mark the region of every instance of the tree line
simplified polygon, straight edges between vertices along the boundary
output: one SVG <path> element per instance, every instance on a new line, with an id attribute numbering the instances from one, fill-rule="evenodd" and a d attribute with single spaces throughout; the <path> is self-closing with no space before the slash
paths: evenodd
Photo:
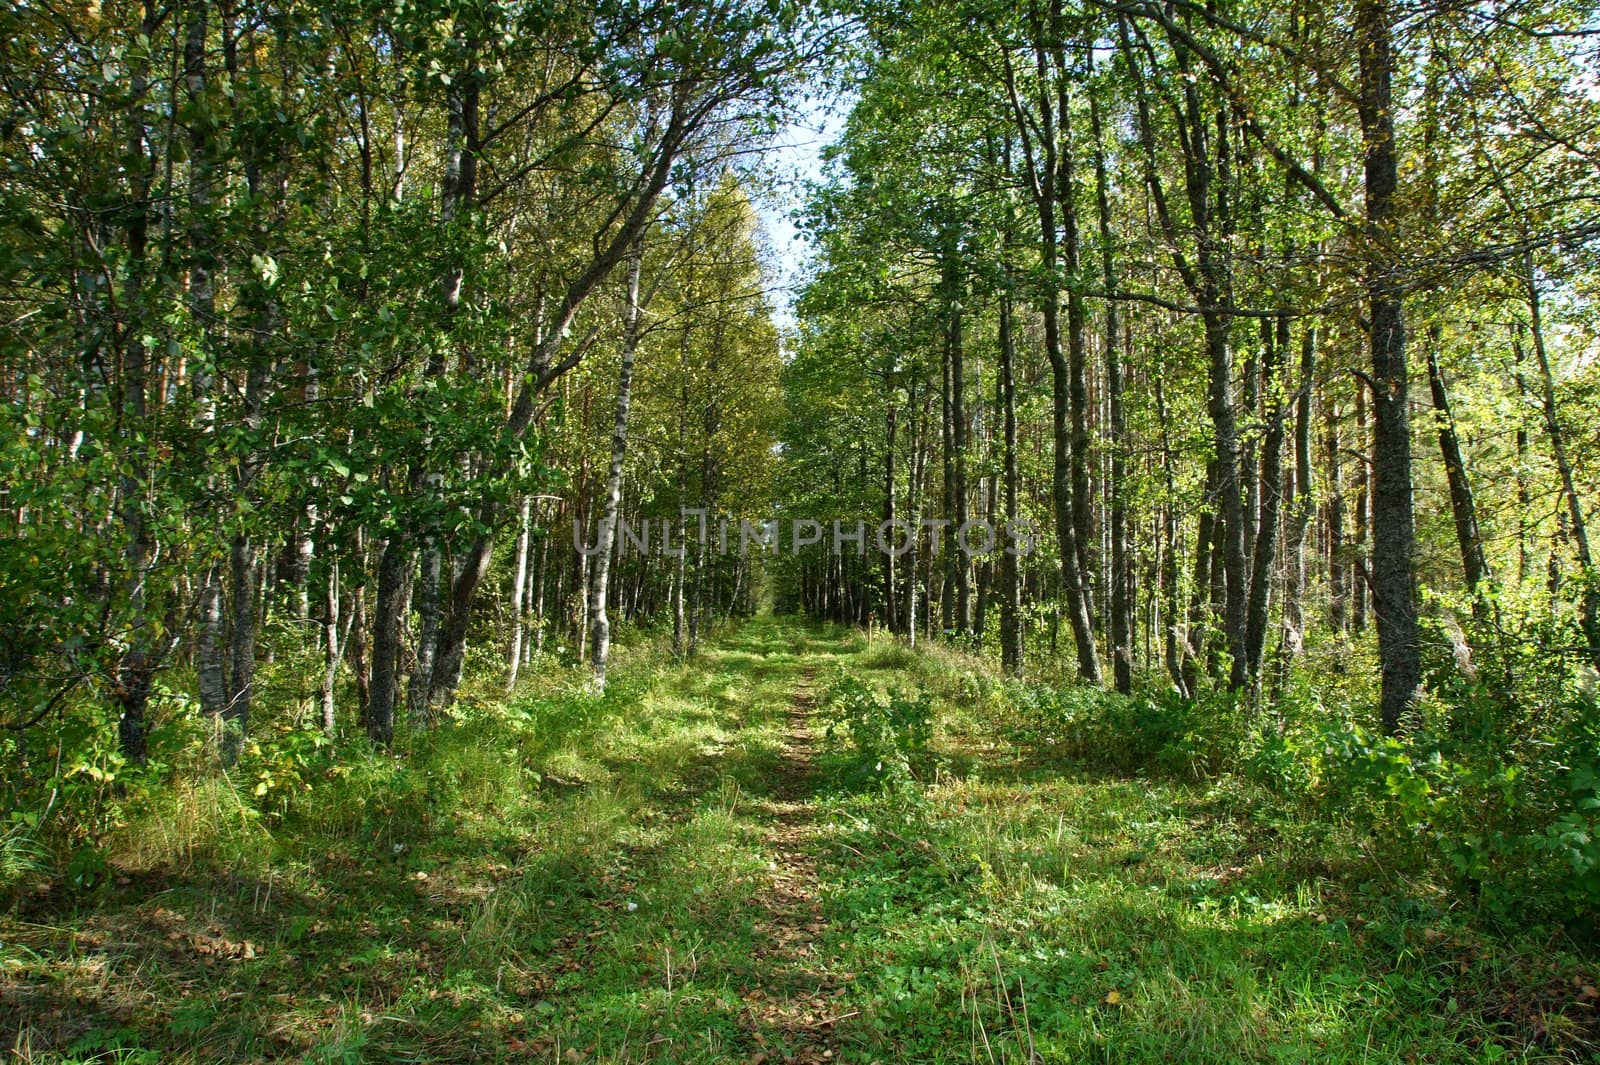
<path id="1" fill-rule="evenodd" d="M 1110 0 L 836 5 L 471 2 L 314 5 L 266 0 L 135 0 L 68 7 L 24 1 L 1 12 L 0 255 L 0 689 L 12 782 L 47 786 L 69 750 L 112 742 L 129 765 L 145 760 L 151 728 L 192 706 L 232 759 L 265 698 L 329 732 L 358 728 L 379 745 L 443 719 L 466 681 L 514 686 L 536 656 L 581 660 L 602 688 L 618 619 L 662 627 L 686 656 L 717 619 L 775 605 L 995 653 L 1008 673 L 1066 674 L 1127 693 L 1144 676 L 1187 696 L 1232 691 L 1250 702 L 1326 676 L 1378 677 L 1379 721 L 1395 732 L 1439 676 L 1570 681 L 1600 663 L 1600 597 L 1589 540 L 1597 180 L 1594 16 L 1583 4 L 1287 6 Z M 787 341 L 774 322 L 750 165 L 819 71 L 852 105 L 804 216 L 817 253 Z M 774 517 L 919 529 L 902 552 L 820 541 L 773 557 L 722 549 L 703 523 Z M 634 550 L 646 521 L 679 550 Z M 956 543 L 975 522 L 998 533 L 976 552 Z M 1037 551 L 1005 551 L 1024 526 Z"/>
<path id="2" fill-rule="evenodd" d="M 801 330 L 788 384 L 788 499 L 815 512 L 875 520 L 1033 522 L 1043 535 L 1034 557 L 938 550 L 927 535 L 905 557 L 814 549 L 786 571 L 786 600 L 818 614 L 996 650 L 1008 672 L 1065 657 L 1078 678 L 1129 692 L 1142 672 L 1182 691 L 1278 692 L 1295 669 L 1347 671 L 1373 656 L 1382 728 L 1404 728 L 1435 662 L 1470 674 L 1512 649 L 1552 677 L 1600 667 L 1599 603 L 1586 522 L 1596 490 L 1585 460 L 1593 379 L 1597 122 L 1594 10 L 1582 4 L 1414 5 L 1368 0 L 1351 4 L 979 3 L 867 4 L 849 86 L 854 104 L 807 212 L 819 259 L 800 303 Z"/>
<path id="3" fill-rule="evenodd" d="M 777 337 L 766 292 L 748 156 L 772 131 L 796 82 L 833 33 L 802 5 L 466 2 L 304 4 L 293 0 L 109 0 L 84 6 L 23 2 L 1 12 L 0 335 L 0 685 L 13 782 L 44 781 L 110 727 L 128 764 L 145 759 L 153 705 L 198 705 L 224 759 L 235 756 L 262 696 L 259 671 L 289 656 L 277 693 L 329 731 L 352 726 L 387 745 L 399 721 L 426 727 L 450 706 L 473 654 L 511 685 L 532 655 L 564 648 L 605 670 L 611 618 L 673 616 L 685 650 L 714 618 L 752 608 L 750 566 L 698 552 L 664 568 L 593 552 L 629 514 L 681 517 L 690 501 L 737 513 L 764 498 L 779 410 Z"/>

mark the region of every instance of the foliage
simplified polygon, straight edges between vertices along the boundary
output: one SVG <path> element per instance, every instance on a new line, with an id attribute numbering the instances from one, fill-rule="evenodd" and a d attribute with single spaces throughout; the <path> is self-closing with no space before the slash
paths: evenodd
<path id="1" fill-rule="evenodd" d="M 826 735 L 831 739 L 841 732 L 847 733 L 857 761 L 852 774 L 879 781 L 889 789 L 922 779 L 934 764 L 930 747 L 933 736 L 934 710 L 932 697 L 924 690 L 909 692 L 893 687 L 881 694 L 854 677 L 844 676 L 822 696 L 822 704 L 830 717 Z"/>
<path id="2" fill-rule="evenodd" d="M 1243 721 L 1231 698 L 1216 696 L 1198 704 L 1168 689 L 1126 696 L 1081 686 L 1058 686 L 1012 681 L 999 690 L 1000 712 L 1004 727 L 1014 740 L 1097 770 L 1128 774 L 1168 771 L 1205 777 L 1215 772 L 1236 747 Z"/>
<path id="3" fill-rule="evenodd" d="M 1150 689 L 1129 697 L 1082 686 L 1009 681 L 992 688 L 974 728 L 992 730 L 1051 765 L 1077 765 L 1092 773 L 1197 780 L 1243 778 L 1298 805 L 1307 816 L 1361 827 L 1384 851 L 1384 863 L 1443 877 L 1483 915 L 1518 927 L 1545 920 L 1586 929 L 1600 908 L 1596 887 L 1596 706 L 1589 695 L 1558 697 L 1540 709 L 1538 728 L 1528 732 L 1513 726 L 1520 702 L 1480 683 L 1460 685 L 1449 699 L 1433 699 L 1405 737 L 1384 737 L 1357 708 L 1330 705 L 1310 690 L 1282 692 L 1267 717 L 1220 695 L 1193 702 L 1168 689 Z"/>

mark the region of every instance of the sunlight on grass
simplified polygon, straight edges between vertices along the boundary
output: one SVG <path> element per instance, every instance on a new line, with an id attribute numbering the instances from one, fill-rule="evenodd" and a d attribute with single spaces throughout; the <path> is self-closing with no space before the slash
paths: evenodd
<path id="1" fill-rule="evenodd" d="M 606 696 L 586 692 L 579 675 L 535 675 L 506 705 L 475 707 L 450 726 L 410 739 L 405 756 L 371 754 L 334 772 L 311 756 L 294 772 L 323 775 L 314 791 L 274 779 L 264 806 L 240 793 L 260 777 L 213 772 L 150 794 L 78 887 L 31 904 L 38 917 L 0 923 L 0 963 L 8 991 L 34 1004 L 18 1061 L 493 1060 L 719 1062 L 828 1046 L 849 1062 L 1360 1062 L 1577 1061 L 1587 1035 L 1564 1014 L 1521 1005 L 1513 989 L 1571 976 L 1573 963 L 1530 943 L 1493 941 L 1450 918 L 1448 901 L 1418 884 L 1399 890 L 1362 858 L 1363 838 L 1233 777 L 1118 776 L 1052 757 L 1049 736 L 1018 738 L 981 667 L 957 651 L 924 651 L 785 621 L 759 618 L 678 665 L 647 642 L 623 654 Z M 847 729 L 830 734 L 825 694 L 840 677 L 861 677 L 870 692 L 926 692 L 934 718 L 932 745 L 906 780 L 864 771 Z M 795 779 L 793 708 L 813 704 L 814 761 Z M 795 893 L 816 890 L 822 920 L 810 924 Z"/>

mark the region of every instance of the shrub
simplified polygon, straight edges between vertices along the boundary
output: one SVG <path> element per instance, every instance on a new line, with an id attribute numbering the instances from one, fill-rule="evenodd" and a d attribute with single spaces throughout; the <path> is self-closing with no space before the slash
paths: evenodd
<path id="1" fill-rule="evenodd" d="M 1208 777 L 1232 774 L 1308 807 L 1321 818 L 1353 825 L 1385 850 L 1384 863 L 1436 874 L 1463 900 L 1505 922 L 1556 921 L 1589 928 L 1600 911 L 1600 712 L 1591 694 L 1558 691 L 1548 667 L 1512 688 L 1498 670 L 1493 680 L 1438 674 L 1404 735 L 1391 737 L 1377 731 L 1371 706 L 1351 700 L 1329 705 L 1315 685 L 1291 686 L 1254 715 L 1227 693 L 1209 693 L 1194 701 L 1168 691 L 1121 695 L 1086 686 L 1007 682 L 989 696 L 1012 740 L 1096 770 L 1132 774 L 1159 772 Z"/>
<path id="2" fill-rule="evenodd" d="M 1387 859 L 1420 870 L 1436 864 L 1459 894 L 1496 917 L 1514 922 L 1545 919 L 1582 923 L 1600 910 L 1600 753 L 1593 704 L 1586 699 L 1568 700 L 1564 711 L 1540 710 L 1540 719 L 1555 732 L 1522 731 L 1515 704 L 1482 685 L 1465 685 L 1439 693 L 1422 708 L 1412 730 L 1399 737 L 1383 736 L 1354 718 L 1320 710 L 1318 717 L 1291 719 L 1283 733 L 1257 738 L 1244 759 L 1250 776 L 1275 790 L 1313 803 L 1325 817 L 1348 819 L 1363 827 L 1389 852 Z"/>
<path id="3" fill-rule="evenodd" d="M 841 728 L 848 734 L 856 756 L 856 772 L 890 785 L 914 781 L 926 773 L 932 763 L 930 752 L 934 720 L 933 700 L 930 694 L 921 689 L 909 693 L 894 687 L 882 696 L 855 678 L 846 676 L 833 685 L 824 696 L 824 704 L 832 718 L 827 731 L 828 739 L 834 739 Z"/>
<path id="4" fill-rule="evenodd" d="M 1600 769 L 1584 767 L 1573 771 L 1568 776 L 1570 808 L 1557 814 L 1538 841 L 1539 850 L 1557 862 L 1552 887 L 1571 910 L 1574 918 L 1592 915 L 1600 911 Z M 1600 766 L 1600 758 L 1595 758 L 1595 765 Z"/>
<path id="5" fill-rule="evenodd" d="M 1062 756 L 1093 768 L 1128 774 L 1153 770 L 1198 775 L 1215 772 L 1238 750 L 1239 718 L 1231 699 L 1213 698 L 1199 704 L 1170 691 L 1137 694 L 1131 697 L 1084 686 L 1057 687 L 1010 682 L 1006 699 L 1013 711 L 1012 736 L 1020 742 L 1041 745 Z"/>

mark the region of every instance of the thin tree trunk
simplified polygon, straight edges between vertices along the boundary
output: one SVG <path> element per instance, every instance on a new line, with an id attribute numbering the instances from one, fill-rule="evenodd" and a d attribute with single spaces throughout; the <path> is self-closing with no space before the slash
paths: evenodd
<path id="1" fill-rule="evenodd" d="M 1281 400 L 1283 369 L 1291 339 L 1288 317 L 1280 315 L 1276 320 L 1262 319 L 1262 333 L 1265 349 L 1263 363 L 1263 393 L 1270 410 L 1260 458 L 1260 476 L 1259 517 L 1257 521 L 1247 623 L 1247 674 L 1251 681 L 1258 677 L 1263 658 L 1270 613 L 1282 494 L 1282 460 L 1285 412 Z"/>
<path id="2" fill-rule="evenodd" d="M 522 660 L 526 616 L 524 606 L 529 565 L 532 499 L 524 495 L 519 508 L 518 531 L 514 552 L 514 571 L 512 595 L 512 632 L 509 647 L 509 657 L 506 685 L 508 691 L 514 689 L 518 679 Z"/>
<path id="3" fill-rule="evenodd" d="M 231 680 L 225 717 L 230 727 L 222 756 L 231 763 L 248 728 L 253 703 L 259 621 L 267 597 L 256 598 L 256 586 L 264 586 L 263 547 L 252 539 L 242 520 L 231 546 L 233 609 Z M 264 412 L 274 365 L 270 341 L 280 331 L 277 297 L 265 286 L 252 278 L 244 286 L 239 299 L 246 313 L 248 359 L 240 421 L 250 443 L 239 462 L 236 509 L 251 508 L 258 491 L 256 481 L 268 460 L 265 450 L 254 442 L 263 438 Z M 254 148 L 242 152 L 250 200 L 260 205 L 273 202 L 267 219 L 256 219 L 251 242 L 261 256 L 270 257 L 269 236 L 273 221 L 282 217 L 288 186 L 280 174 L 269 197 Z M 301 562 L 300 550 L 304 552 L 305 571 L 298 575 L 296 602 L 300 618 L 307 618 L 306 591 L 313 548 L 308 525 L 305 534 L 295 540 L 296 562 Z M 225 55 L 230 77 L 239 75 L 232 20 L 225 6 L 222 29 L 226 42 Z M 314 521 L 314 507 L 302 516 L 306 523 Z M 315 391 L 314 377 L 307 386 Z"/>
<path id="4" fill-rule="evenodd" d="M 1306 559 L 1307 537 L 1314 510 L 1312 442 L 1312 392 L 1315 370 L 1317 339 L 1316 327 L 1308 324 L 1302 333 L 1300 349 L 1300 379 L 1296 403 L 1293 515 L 1288 537 L 1290 555 L 1288 583 L 1284 601 L 1285 652 L 1293 658 L 1303 653 L 1305 628 L 1304 605 L 1308 579 Z"/>
<path id="5" fill-rule="evenodd" d="M 1351 627 L 1358 634 L 1366 632 L 1369 589 L 1364 576 L 1370 552 L 1370 518 L 1372 507 L 1372 452 L 1368 437 L 1369 422 L 1367 405 L 1368 385 L 1358 380 L 1354 404 L 1355 443 L 1359 451 L 1355 472 L 1356 480 L 1352 560 L 1345 560 L 1351 605 Z"/>
<path id="6" fill-rule="evenodd" d="M 1587 642 L 1587 656 L 1596 669 L 1600 669 L 1600 591 L 1595 588 L 1593 558 L 1587 533 L 1586 517 L 1576 486 L 1573 467 L 1559 419 L 1554 379 L 1544 339 L 1540 293 L 1531 250 L 1524 257 L 1524 279 L 1530 316 L 1531 340 L 1540 377 L 1545 428 L 1556 463 L 1567 505 L 1568 533 L 1576 549 L 1578 560 L 1586 578 L 1580 606 L 1580 623 Z"/>
<path id="7" fill-rule="evenodd" d="M 958 638 L 965 638 L 971 632 L 971 560 L 959 547 L 955 537 L 968 521 L 967 451 L 969 446 L 966 401 L 966 383 L 962 308 L 965 296 L 961 265 L 961 240 L 959 230 L 953 230 L 947 238 L 945 259 L 948 272 L 946 294 L 948 305 L 948 341 L 950 357 L 950 398 L 953 511 L 952 538 L 949 546 L 950 574 L 954 584 L 954 629 Z"/>
<path id="8" fill-rule="evenodd" d="M 227 727 L 222 750 L 224 761 L 231 763 L 237 755 L 239 745 L 247 733 L 254 692 L 255 658 L 258 627 L 258 584 L 263 576 L 259 549 L 245 533 L 237 533 L 233 538 L 230 555 L 232 590 L 231 676 L 227 702 L 223 717 Z"/>
<path id="9" fill-rule="evenodd" d="M 1061 263 L 1061 222 L 1067 218 L 1076 238 L 1074 193 L 1069 156 L 1070 97 L 1058 53 L 1066 46 L 1060 39 L 1061 4 L 1054 0 L 1048 27 L 1041 22 L 1038 8 L 1029 8 L 1038 94 L 1031 115 L 1023 103 L 1006 52 L 1006 86 L 1025 163 L 1025 176 L 1037 211 L 1041 283 L 1037 296 L 1043 320 L 1045 348 L 1051 371 L 1053 469 L 1051 491 L 1061 565 L 1061 587 L 1076 648 L 1079 677 L 1098 684 L 1101 674 L 1093 626 L 1089 615 L 1081 562 L 1085 551 L 1079 544 L 1073 506 L 1073 361 L 1064 350 L 1056 275 Z M 1079 345 L 1074 357 L 1082 359 L 1081 293 L 1076 285 L 1069 288 L 1069 343 Z M 1068 256 L 1076 256 L 1075 240 L 1068 242 Z"/>
<path id="10" fill-rule="evenodd" d="M 995 460 L 999 455 L 999 426 L 991 424 L 990 411 L 998 411 L 1002 400 L 1000 384 L 996 373 L 992 408 L 983 399 L 983 374 L 979 371 L 976 392 L 979 397 L 972 419 L 981 448 L 984 468 L 977 478 L 977 504 L 989 544 L 973 567 L 975 583 L 970 643 L 974 651 L 982 652 L 990 607 L 994 596 L 997 562 L 994 553 L 994 534 L 1000 514 L 999 497 L 999 468 Z"/>
<path id="11" fill-rule="evenodd" d="M 681 659 L 686 651 L 686 614 L 685 610 L 688 546 L 687 504 L 688 480 L 688 414 L 690 401 L 688 381 L 690 376 L 688 356 L 690 332 L 686 327 L 680 335 L 679 354 L 679 395 L 678 400 L 676 497 L 678 509 L 679 546 L 673 561 L 672 613 L 673 617 L 673 655 Z M 693 263 L 691 259 L 686 289 L 693 292 Z"/>
<path id="12" fill-rule="evenodd" d="M 409 715 L 413 725 L 425 726 L 430 720 L 429 697 L 436 666 L 435 656 L 442 621 L 441 586 L 443 579 L 443 551 L 438 533 L 436 529 L 429 533 L 421 548 L 416 603 L 419 626 L 416 644 L 416 661 L 410 676 L 407 697 Z M 429 492 L 437 489 L 436 475 L 429 475 Z"/>
<path id="13" fill-rule="evenodd" d="M 1429 325 L 1426 361 L 1442 459 L 1445 467 L 1455 528 L 1467 587 L 1474 600 L 1474 613 L 1481 613 L 1484 605 L 1480 596 L 1481 586 L 1489 574 L 1476 515 L 1475 501 L 1463 458 L 1438 353 L 1442 332 L 1438 324 Z"/>
<path id="14" fill-rule="evenodd" d="M 630 252 L 623 321 L 624 340 L 619 374 L 611 453 L 608 467 L 597 552 L 592 569 L 591 620 L 593 635 L 593 679 L 596 690 L 604 691 L 610 649 L 610 618 L 606 607 L 612 550 L 621 494 L 623 468 L 627 447 L 633 374 L 637 353 L 641 312 L 640 301 L 640 284 L 643 250 L 642 233 Z"/>
<path id="15" fill-rule="evenodd" d="M 1122 359 L 1120 305 L 1115 299 L 1108 299 L 1105 312 L 1106 383 L 1111 434 L 1109 484 L 1110 505 L 1111 611 L 1111 644 L 1115 690 L 1130 695 L 1133 683 L 1133 623 L 1134 601 L 1131 551 L 1127 514 L 1126 423 Z M 1091 91 L 1090 106 L 1102 279 L 1107 294 L 1117 291 L 1109 195 L 1098 100 Z"/>
<path id="16" fill-rule="evenodd" d="M 352 613 L 349 624 L 347 640 L 356 687 L 358 720 L 366 722 L 371 702 L 371 668 L 368 660 L 367 615 L 365 582 L 361 582 L 355 589 L 352 596 Z M 359 572 L 366 572 L 368 564 L 367 539 L 365 530 L 358 530 L 354 555 Z"/>
<path id="17" fill-rule="evenodd" d="M 183 64 L 185 87 L 191 114 L 188 127 L 189 151 L 189 307 L 210 355 L 197 360 L 191 377 L 203 433 L 213 433 L 216 421 L 213 370 L 220 346 L 216 333 L 215 278 L 216 238 L 212 223 L 213 201 L 213 154 L 206 60 L 209 7 L 208 0 L 189 0 L 184 35 Z M 201 709 L 217 725 L 219 739 L 228 726 L 225 715 L 229 707 L 225 657 L 225 616 L 222 566 L 214 563 L 203 572 L 200 594 L 196 666 Z M 207 481 L 215 489 L 215 477 Z"/>
<path id="18" fill-rule="evenodd" d="M 953 517 L 955 504 L 955 471 L 956 449 L 954 441 L 954 421 L 952 413 L 951 332 L 947 324 L 941 362 L 940 446 L 942 474 L 942 504 L 944 516 L 947 522 Z M 947 547 L 940 561 L 943 575 L 939 594 L 940 628 L 943 633 L 950 633 L 954 627 L 955 597 L 952 554 Z"/>
<path id="19" fill-rule="evenodd" d="M 335 692 L 338 666 L 344 649 L 340 636 L 340 587 L 339 568 L 336 561 L 330 563 L 326 589 L 324 627 L 324 667 L 319 696 L 321 722 L 324 732 L 332 737 L 337 731 Z"/>
<path id="20" fill-rule="evenodd" d="M 1245 545 L 1245 519 L 1240 479 L 1238 432 L 1232 394 L 1232 359 L 1226 318 L 1219 314 L 1207 314 L 1206 343 L 1209 355 L 1210 379 L 1208 406 L 1213 422 L 1213 441 L 1217 464 L 1217 496 L 1220 507 L 1221 571 L 1224 579 L 1223 634 L 1231 660 L 1229 687 L 1238 692 L 1247 686 L 1249 658 L 1247 640 L 1248 607 L 1247 564 Z"/>
<path id="21" fill-rule="evenodd" d="M 1000 364 L 999 371 L 1003 425 L 1003 471 L 1005 524 L 1008 532 L 1014 529 L 1019 517 L 1019 502 L 1015 373 L 1015 347 L 1012 299 L 1008 289 L 1001 294 L 999 315 Z M 1001 599 L 1000 612 L 1002 669 L 1008 676 L 1022 676 L 1024 664 L 1019 548 L 1008 538 L 1001 551 Z"/>
<path id="22" fill-rule="evenodd" d="M 119 300 L 121 314 L 115 319 L 113 336 L 122 344 L 121 403 L 118 430 L 127 443 L 124 461 L 119 465 L 118 516 L 124 529 L 127 607 L 134 624 L 116 670 L 112 694 L 119 711 L 118 738 L 120 751 L 132 764 L 143 765 L 147 754 L 146 713 L 153 680 L 160 656 L 151 635 L 147 578 L 156 547 L 145 509 L 145 494 L 150 468 L 150 435 L 145 424 L 149 400 L 150 356 L 138 317 L 144 309 L 151 177 L 146 128 L 145 96 L 148 90 L 148 58 L 132 60 L 127 150 L 128 199 L 125 232 L 127 266 Z M 147 37 L 155 35 L 159 17 L 154 6 L 147 2 L 143 7 L 142 29 Z"/>
<path id="23" fill-rule="evenodd" d="M 1087 316 L 1081 284 L 1068 284 L 1066 297 L 1067 319 L 1067 399 L 1070 424 L 1068 445 L 1070 472 L 1069 511 L 1076 565 L 1072 569 L 1085 625 L 1085 639 L 1095 654 L 1093 676 L 1085 679 L 1100 680 L 1094 622 L 1088 613 L 1094 597 L 1095 569 L 1091 547 L 1095 541 L 1090 478 L 1091 439 L 1088 423 L 1089 396 L 1088 391 Z M 1075 153 L 1064 87 L 1060 111 L 1059 192 L 1063 234 L 1062 239 L 1063 265 L 1069 277 L 1078 277 L 1081 269 L 1081 252 L 1076 194 Z"/>
<path id="24" fill-rule="evenodd" d="M 927 463 L 924 445 L 923 432 L 927 419 L 923 411 L 927 402 L 925 394 L 920 404 L 918 394 L 918 378 L 913 375 L 908 394 L 908 410 L 911 417 L 909 450 L 911 466 L 908 500 L 912 533 L 906 559 L 905 594 L 905 631 L 909 646 L 916 647 L 918 637 L 918 585 L 919 560 L 922 556 L 920 545 L 924 485 Z"/>
<path id="25" fill-rule="evenodd" d="M 1515 435 L 1518 514 L 1517 520 L 1518 574 L 1519 585 L 1528 579 L 1530 556 L 1531 522 L 1530 518 L 1532 499 L 1528 473 L 1529 436 L 1524 419 L 1519 416 Z M 1517 409 L 1520 413 L 1527 408 L 1528 391 L 1523 369 L 1525 356 L 1520 337 L 1521 325 L 1517 324 L 1513 328 L 1511 340 L 1514 364 L 1514 379 L 1517 390 Z"/>
<path id="26" fill-rule="evenodd" d="M 1349 569 L 1344 540 L 1345 506 L 1337 405 L 1335 401 L 1327 401 L 1325 415 L 1325 449 L 1327 468 L 1326 509 L 1326 554 L 1329 595 L 1329 624 L 1334 632 L 1342 635 L 1348 630 L 1349 604 Z"/>
<path id="27" fill-rule="evenodd" d="M 1212 641 L 1206 622 L 1208 600 L 1214 601 L 1219 566 L 1213 552 L 1216 536 L 1215 498 L 1217 479 L 1217 464 L 1214 458 L 1208 465 L 1203 505 L 1196 523 L 1196 542 L 1183 670 L 1183 684 L 1191 695 L 1198 692 L 1201 664 L 1209 661 Z"/>
<path id="28" fill-rule="evenodd" d="M 1192 652 L 1186 636 L 1180 652 L 1180 625 L 1185 625 L 1180 610 L 1179 566 L 1178 551 L 1177 487 L 1174 470 L 1175 462 L 1170 435 L 1169 420 L 1161 374 L 1154 374 L 1152 383 L 1161 438 L 1161 456 L 1159 461 L 1163 471 L 1166 500 L 1161 513 L 1162 535 L 1162 560 L 1159 568 L 1163 614 L 1163 647 L 1165 664 L 1170 677 L 1183 696 L 1192 695 L 1191 678 L 1185 664 L 1192 659 Z"/>
<path id="29" fill-rule="evenodd" d="M 1239 435 L 1233 389 L 1232 315 L 1226 309 L 1231 297 L 1232 214 L 1228 194 L 1232 184 L 1228 116 L 1222 109 L 1215 115 L 1217 134 L 1213 137 L 1200 91 L 1201 79 L 1191 70 L 1188 43 L 1173 35 L 1172 44 L 1182 72 L 1182 106 L 1172 107 L 1183 133 L 1185 191 L 1189 203 L 1195 250 L 1193 262 L 1179 250 L 1182 236 L 1171 211 L 1156 154 L 1156 134 L 1146 92 L 1137 81 L 1134 99 L 1147 188 L 1161 228 L 1170 246 L 1174 264 L 1201 311 L 1208 368 L 1207 410 L 1212 422 L 1214 476 L 1208 472 L 1209 494 L 1220 511 L 1210 530 L 1216 538 L 1215 558 L 1209 559 L 1214 603 L 1219 606 L 1225 645 L 1232 659 L 1229 686 L 1240 691 L 1246 683 L 1248 608 L 1246 525 L 1241 483 Z M 1127 19 L 1118 17 L 1120 48 L 1133 71 L 1137 71 L 1140 53 L 1133 45 Z"/>
<path id="30" fill-rule="evenodd" d="M 887 536 L 893 537 L 897 519 L 896 490 L 897 405 L 895 401 L 895 386 L 892 363 L 885 375 L 886 379 L 888 402 L 885 432 L 885 443 L 883 521 Z M 896 555 L 891 551 L 883 551 L 884 613 L 885 627 L 892 633 L 899 629 L 896 589 Z"/>

